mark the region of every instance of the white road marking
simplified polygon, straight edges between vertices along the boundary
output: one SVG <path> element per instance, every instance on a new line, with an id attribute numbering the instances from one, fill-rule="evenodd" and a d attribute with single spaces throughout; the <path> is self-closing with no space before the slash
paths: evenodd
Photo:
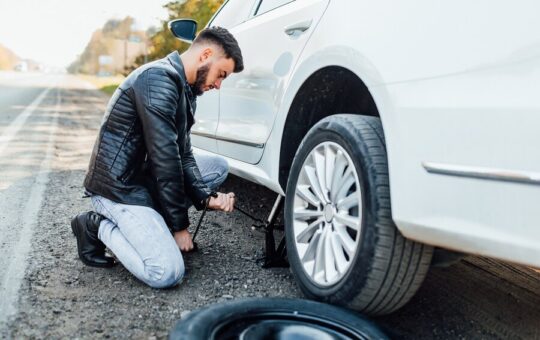
<path id="1" fill-rule="evenodd" d="M 24 111 L 17 116 L 4 130 L 4 134 L 0 136 L 0 157 L 5 149 L 16 135 L 20 129 L 24 124 L 28 118 L 35 110 L 50 90 L 52 88 L 47 88 L 28 106 L 26 107 Z"/>
<path id="2" fill-rule="evenodd" d="M 58 88 L 55 108 L 50 125 L 50 130 L 45 151 L 45 156 L 41 164 L 29 194 L 29 199 L 23 211 L 21 226 L 12 226 L 21 228 L 18 241 L 14 245 L 12 251 L 13 255 L 4 275 L 0 288 L 0 329 L 4 328 L 7 324 L 8 318 L 13 315 L 17 311 L 18 292 L 24 276 L 27 264 L 27 257 L 31 247 L 31 239 L 38 220 L 38 214 L 42 203 L 45 190 L 49 180 L 49 173 L 54 153 L 54 144 L 56 136 L 60 106 L 60 89 Z M 41 101 L 50 89 L 47 89 L 29 106 L 33 108 L 27 111 L 26 118 L 19 123 L 21 126 L 24 122 Z M 20 129 L 20 126 L 15 129 Z"/>

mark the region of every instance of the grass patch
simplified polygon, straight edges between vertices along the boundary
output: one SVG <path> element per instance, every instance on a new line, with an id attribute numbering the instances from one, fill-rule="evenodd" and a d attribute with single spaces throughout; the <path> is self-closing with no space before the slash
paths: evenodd
<path id="1" fill-rule="evenodd" d="M 116 76 L 100 77 L 92 75 L 88 75 L 78 74 L 77 76 L 84 81 L 90 84 L 95 88 L 108 95 L 112 95 L 113 93 L 119 85 L 126 78 L 120 75 Z"/>
<path id="2" fill-rule="evenodd" d="M 111 85 L 102 86 L 100 89 L 100 90 L 108 95 L 112 95 L 119 85 L 120 84 L 109 84 Z"/>

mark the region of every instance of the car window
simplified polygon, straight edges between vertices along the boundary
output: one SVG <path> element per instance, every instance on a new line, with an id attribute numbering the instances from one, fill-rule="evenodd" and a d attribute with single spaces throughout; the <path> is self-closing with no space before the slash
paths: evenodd
<path id="1" fill-rule="evenodd" d="M 253 1 L 249 0 L 229 0 L 223 4 L 209 25 L 210 26 L 218 26 L 223 27 L 229 29 L 245 21 L 251 12 L 252 6 Z"/>
<path id="2" fill-rule="evenodd" d="M 291 2 L 295 0 L 261 0 L 258 5 L 258 7 L 255 13 L 255 15 L 259 15 L 267 12 Z"/>

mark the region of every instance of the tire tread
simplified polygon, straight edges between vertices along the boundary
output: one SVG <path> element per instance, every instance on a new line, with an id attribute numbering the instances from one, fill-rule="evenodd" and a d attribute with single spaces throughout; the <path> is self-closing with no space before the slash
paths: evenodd
<path id="1" fill-rule="evenodd" d="M 398 309 L 410 300 L 422 283 L 429 268 L 432 252 L 431 247 L 405 239 L 392 221 L 387 160 L 384 135 L 380 118 L 345 114 L 341 116 L 354 128 L 359 132 L 362 142 L 366 144 L 369 157 L 370 165 L 376 169 L 375 191 L 379 206 L 377 213 L 378 223 L 374 223 L 379 237 L 375 247 L 386 261 L 381 261 L 378 255 L 374 258 L 383 264 L 384 269 L 372 270 L 368 275 L 367 287 L 373 283 L 381 287 L 370 296 L 363 297 L 363 291 L 348 305 L 371 315 L 388 314 Z M 377 138 L 372 138 L 373 134 L 366 131 L 373 131 Z"/>

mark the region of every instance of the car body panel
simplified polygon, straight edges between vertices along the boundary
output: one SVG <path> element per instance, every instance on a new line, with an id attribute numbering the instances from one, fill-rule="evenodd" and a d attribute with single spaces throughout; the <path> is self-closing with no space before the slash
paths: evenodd
<path id="1" fill-rule="evenodd" d="M 328 0 L 297 0 L 285 4 L 268 12 L 255 16 L 241 24 L 230 29 L 240 46 L 247 46 L 243 51 L 243 55 L 245 68 L 243 72 L 231 75 L 221 88 L 219 122 L 216 134 L 219 153 L 235 159 L 254 164 L 259 161 L 264 150 L 263 146 L 269 137 L 272 125 L 281 106 L 283 94 L 296 61 L 328 4 Z M 290 35 L 285 32 L 287 26 L 306 22 L 306 31 L 298 31 Z"/>
<path id="2" fill-rule="evenodd" d="M 540 175 L 540 157 L 536 151 L 540 141 L 540 97 L 536 93 L 540 87 L 540 21 L 536 20 L 540 4 L 531 0 L 522 0 L 510 3 L 504 0 L 468 2 L 462 0 L 451 2 L 424 0 L 406 2 L 394 0 L 362 1 L 331 0 L 315 31 L 305 46 L 281 94 L 275 100 L 279 105 L 274 122 L 265 121 L 265 132 L 257 141 L 265 143 L 259 163 L 254 165 L 231 160 L 231 171 L 282 194 L 283 190 L 279 184 L 279 160 L 284 127 L 293 100 L 300 87 L 314 72 L 327 66 L 342 66 L 357 75 L 368 88 L 376 104 L 384 127 L 388 156 L 393 217 L 399 229 L 406 237 L 425 243 L 455 250 L 496 257 L 540 268 L 540 185 L 431 173 L 424 167 L 425 163 L 434 163 L 452 167 L 479 167 L 509 174 L 525 172 Z M 270 130 L 268 139 L 261 138 Z"/>
<path id="3" fill-rule="evenodd" d="M 217 142 L 215 138 L 219 116 L 219 92 L 215 91 L 211 92 L 205 93 L 204 100 L 198 100 L 196 112 L 196 124 L 192 125 L 191 134 L 192 144 L 208 151 L 217 152 Z"/>

